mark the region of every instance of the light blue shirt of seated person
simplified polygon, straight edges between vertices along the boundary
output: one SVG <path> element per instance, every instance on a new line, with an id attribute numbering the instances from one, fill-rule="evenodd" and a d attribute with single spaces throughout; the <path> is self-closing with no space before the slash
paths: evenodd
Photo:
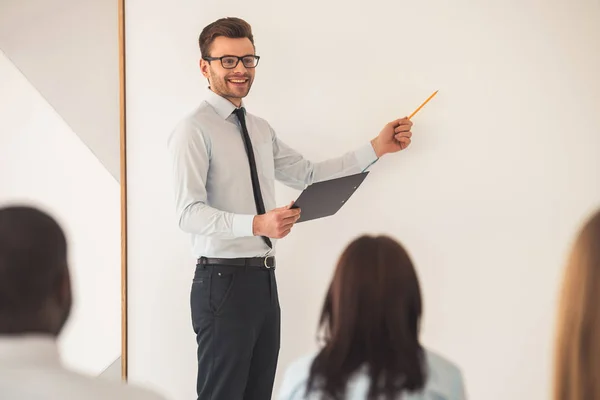
<path id="1" fill-rule="evenodd" d="M 426 350 L 427 381 L 423 389 L 419 392 L 403 393 L 397 400 L 466 400 L 466 396 L 462 374 L 458 367 L 447 359 L 430 351 Z M 308 379 L 311 365 L 316 355 L 301 358 L 292 363 L 286 370 L 280 390 L 278 400 L 320 400 L 319 392 L 312 392 L 306 397 L 306 386 Z M 368 374 L 363 369 L 354 373 L 347 384 L 345 400 L 366 400 L 370 382 Z"/>

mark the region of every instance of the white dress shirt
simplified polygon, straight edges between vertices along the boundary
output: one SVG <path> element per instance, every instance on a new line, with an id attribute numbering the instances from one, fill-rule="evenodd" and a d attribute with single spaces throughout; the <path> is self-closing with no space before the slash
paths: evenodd
<path id="1" fill-rule="evenodd" d="M 427 381 L 421 392 L 403 393 L 399 400 L 463 400 L 467 398 L 461 371 L 454 363 L 433 352 L 426 350 Z M 277 400 L 317 400 L 321 398 L 318 392 L 306 396 L 306 387 L 310 372 L 310 368 L 316 355 L 311 355 L 297 360 L 291 364 L 285 372 L 279 395 Z M 366 400 L 370 383 L 370 379 L 364 367 L 351 377 L 347 384 L 344 400 Z"/>
<path id="2" fill-rule="evenodd" d="M 275 254 L 260 237 L 253 236 L 252 225 L 256 210 L 248 161 L 237 117 L 232 113 L 236 107 L 229 101 L 207 89 L 205 100 L 198 108 L 179 123 L 169 137 L 168 144 L 173 170 L 176 209 L 180 228 L 191 235 L 194 256 L 233 258 L 240 257 L 257 257 Z M 276 208 L 275 199 L 275 179 L 299 191 L 315 182 L 362 172 L 378 159 L 370 142 L 356 151 L 326 161 L 314 163 L 308 160 L 281 141 L 267 121 L 246 111 L 246 121 L 255 156 L 261 191 L 266 211 Z"/>
<path id="3" fill-rule="evenodd" d="M 62 366 L 55 339 L 49 336 L 27 335 L 29 336 L 0 336 L 0 400 L 134 400 L 163 400 L 165 399 L 151 392 L 122 383 L 91 377 L 68 370 Z"/>

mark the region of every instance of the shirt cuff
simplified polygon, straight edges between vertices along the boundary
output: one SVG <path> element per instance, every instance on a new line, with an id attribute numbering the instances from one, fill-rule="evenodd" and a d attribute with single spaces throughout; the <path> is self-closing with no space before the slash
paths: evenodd
<path id="1" fill-rule="evenodd" d="M 242 237 L 253 236 L 253 220 L 255 216 L 253 215 L 238 214 L 234 214 L 232 228 L 234 237 Z"/>
<path id="2" fill-rule="evenodd" d="M 364 171 L 378 160 L 378 159 L 371 143 L 369 143 L 363 146 L 356 151 L 355 150 L 355 155 L 357 159 L 360 169 Z"/>

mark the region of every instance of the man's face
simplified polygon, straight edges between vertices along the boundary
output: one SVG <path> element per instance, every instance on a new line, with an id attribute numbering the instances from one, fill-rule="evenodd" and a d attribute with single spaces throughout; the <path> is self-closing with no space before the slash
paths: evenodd
<path id="1" fill-rule="evenodd" d="M 233 103 L 239 106 L 242 100 L 249 92 L 253 82 L 255 74 L 255 68 L 246 68 L 241 60 L 234 69 L 230 69 L 224 68 L 220 60 L 209 61 L 201 60 L 200 65 L 202 73 L 209 81 L 212 91 L 229 100 Z M 219 36 L 213 42 L 210 49 L 210 57 L 236 56 L 240 57 L 254 55 L 255 50 L 253 45 L 248 38 L 237 38 L 235 39 Z"/>

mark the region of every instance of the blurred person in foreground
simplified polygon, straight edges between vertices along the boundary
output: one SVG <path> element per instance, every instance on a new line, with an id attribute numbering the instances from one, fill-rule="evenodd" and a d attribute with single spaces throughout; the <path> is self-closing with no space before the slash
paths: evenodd
<path id="1" fill-rule="evenodd" d="M 121 400 L 162 400 L 158 395 L 118 382 L 112 382 L 83 375 L 67 369 L 62 365 L 57 344 L 57 339 L 69 316 L 72 302 L 71 286 L 67 261 L 67 243 L 63 230 L 52 217 L 35 208 L 16 206 L 0 208 L 0 400 L 98 400 L 102 399 Z"/>
<path id="2" fill-rule="evenodd" d="M 565 271 L 559 307 L 554 371 L 554 400 L 600 400 L 600 209 L 587 220 L 575 239 Z"/>
<path id="3" fill-rule="evenodd" d="M 292 363 L 285 373 L 279 396 L 280 400 L 318 399 L 329 400 L 389 400 L 393 399 L 412 400 L 465 400 L 466 396 L 461 372 L 457 366 L 439 355 L 422 347 L 419 340 L 419 328 L 422 309 L 421 292 L 417 274 L 409 256 L 403 247 L 393 239 L 385 236 L 362 236 L 350 243 L 341 256 L 325 299 L 320 320 L 320 324 L 324 345 L 316 354 L 304 357 Z"/>

